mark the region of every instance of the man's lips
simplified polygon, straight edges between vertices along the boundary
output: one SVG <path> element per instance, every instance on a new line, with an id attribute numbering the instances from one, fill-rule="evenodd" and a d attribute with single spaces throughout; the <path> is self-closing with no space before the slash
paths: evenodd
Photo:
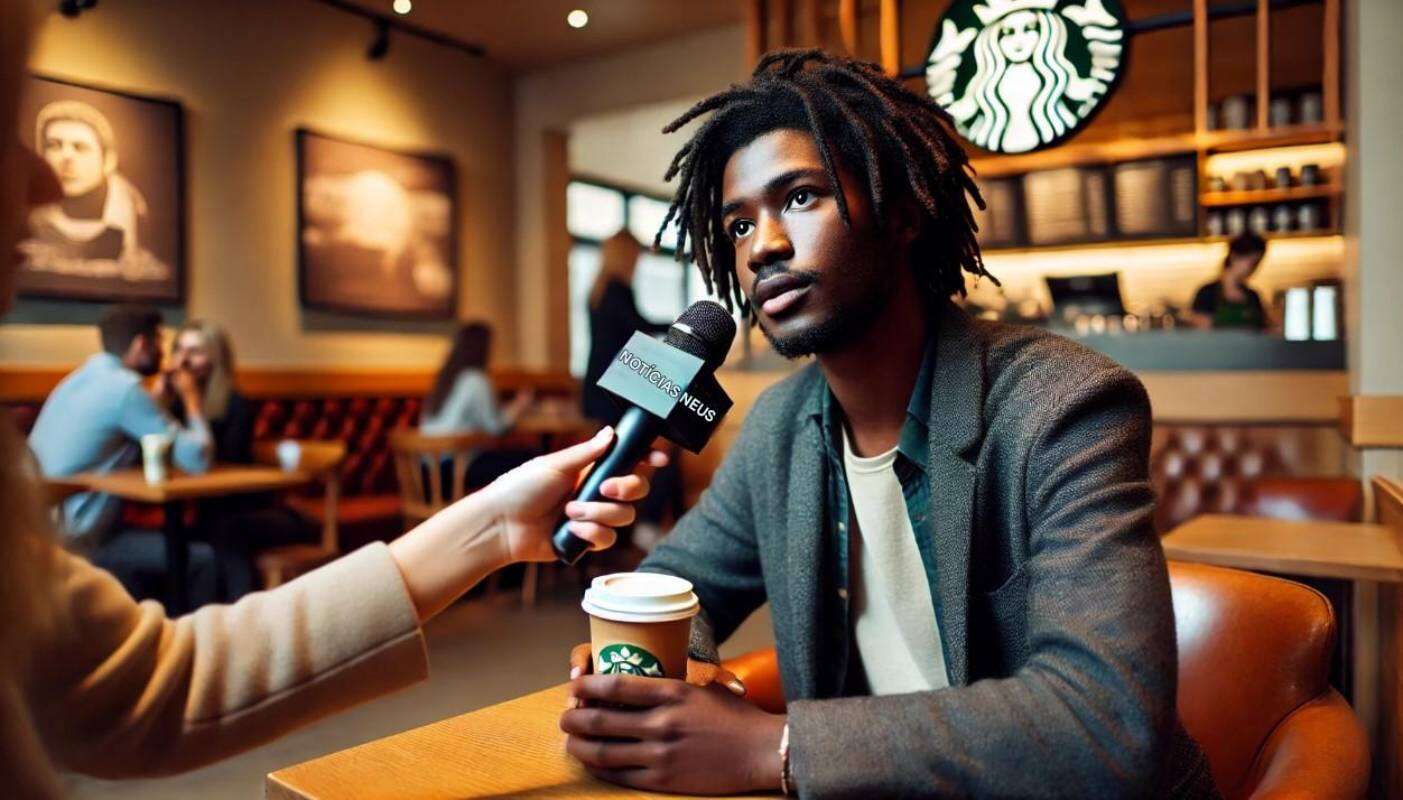
<path id="1" fill-rule="evenodd" d="M 755 287 L 753 300 L 767 316 L 775 317 L 790 309 L 807 293 L 813 283 L 811 279 L 792 273 L 782 273 L 762 280 Z"/>

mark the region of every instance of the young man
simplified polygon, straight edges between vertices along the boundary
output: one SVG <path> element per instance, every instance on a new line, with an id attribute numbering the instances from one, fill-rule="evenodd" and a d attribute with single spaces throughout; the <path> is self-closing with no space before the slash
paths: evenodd
<path id="1" fill-rule="evenodd" d="M 1177 720 L 1175 636 L 1166 567 L 1151 525 L 1153 498 L 1147 479 L 1150 407 L 1140 382 L 1111 361 L 1045 331 L 973 321 L 950 303 L 967 273 L 985 277 L 966 195 L 978 197 L 945 113 L 869 65 L 810 51 L 788 51 L 763 58 L 751 81 L 700 103 L 668 129 L 713 111 L 673 164 L 681 179 L 673 210 L 709 285 L 751 309 L 775 350 L 789 357 L 816 356 L 811 365 L 761 395 L 707 493 L 642 567 L 692 580 L 704 611 L 694 627 L 693 655 L 704 661 L 760 603 L 770 601 L 788 716 L 767 715 L 721 687 L 615 676 L 580 677 L 571 690 L 585 704 L 562 717 L 569 751 L 603 779 L 650 789 L 715 793 L 784 788 L 806 797 L 955 796 L 1196 797 L 1216 794 L 1206 761 Z"/>
<path id="2" fill-rule="evenodd" d="M 29 444 L 46 476 L 61 476 L 90 471 L 112 471 L 139 463 L 141 436 L 166 432 L 173 436 L 173 461 L 182 471 L 199 473 L 208 470 L 212 456 L 212 438 L 203 414 L 200 386 L 190 373 L 178 370 L 162 376 L 155 394 L 171 393 L 180 397 L 188 414 L 183 427 L 161 409 L 141 381 L 158 373 L 161 364 L 160 315 L 155 309 L 120 305 L 108 311 L 98 323 L 103 349 L 59 383 L 47 399 L 30 434 Z M 139 572 L 162 568 L 165 547 L 158 533 L 131 531 L 113 535 L 120 499 L 101 493 L 84 493 L 69 498 L 64 505 L 63 531 L 82 549 L 92 553 L 95 562 L 112 570 L 131 589 L 144 591 Z M 210 558 L 206 546 L 195 546 L 190 554 L 192 577 L 204 571 Z"/>

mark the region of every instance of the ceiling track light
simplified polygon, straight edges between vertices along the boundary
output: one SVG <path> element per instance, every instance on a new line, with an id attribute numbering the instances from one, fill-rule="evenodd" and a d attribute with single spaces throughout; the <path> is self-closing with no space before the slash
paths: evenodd
<path id="1" fill-rule="evenodd" d="M 74 18 L 86 11 L 93 10 L 97 4 L 98 0 L 61 0 L 58 4 L 58 9 L 59 13 L 66 17 Z"/>
<path id="2" fill-rule="evenodd" d="M 366 57 L 372 61 L 382 60 L 388 52 L 390 45 L 390 27 L 387 21 L 377 20 L 375 24 L 375 31 L 374 36 L 366 52 Z"/>

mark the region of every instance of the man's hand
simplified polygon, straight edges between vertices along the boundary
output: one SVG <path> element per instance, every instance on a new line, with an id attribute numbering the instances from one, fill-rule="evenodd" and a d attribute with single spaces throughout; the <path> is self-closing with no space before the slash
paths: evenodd
<path id="1" fill-rule="evenodd" d="M 742 682 L 735 674 L 718 664 L 688 658 L 686 682 L 695 686 L 704 687 L 715 683 L 723 686 L 737 696 L 744 697 L 747 690 Z M 569 660 L 570 668 L 569 677 L 572 681 L 593 671 L 592 645 L 587 642 L 578 645 L 572 649 Z"/>
<path id="2" fill-rule="evenodd" d="M 778 750 L 786 717 L 765 712 L 718 685 L 699 687 L 682 681 L 621 675 L 586 675 L 570 683 L 570 695 L 580 707 L 568 709 L 561 718 L 561 728 L 567 735 L 566 750 L 598 778 L 637 789 L 697 794 L 724 794 L 780 788 L 780 763 Z"/>

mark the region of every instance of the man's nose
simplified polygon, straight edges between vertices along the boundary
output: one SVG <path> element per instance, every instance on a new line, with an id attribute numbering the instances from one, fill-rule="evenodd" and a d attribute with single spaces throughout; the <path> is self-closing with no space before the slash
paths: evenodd
<path id="1" fill-rule="evenodd" d="M 792 259 L 794 253 L 792 243 L 783 225 L 775 218 L 767 216 L 756 222 L 757 228 L 754 235 L 754 244 L 751 249 L 748 264 L 749 269 L 754 272 L 772 263 Z"/>

